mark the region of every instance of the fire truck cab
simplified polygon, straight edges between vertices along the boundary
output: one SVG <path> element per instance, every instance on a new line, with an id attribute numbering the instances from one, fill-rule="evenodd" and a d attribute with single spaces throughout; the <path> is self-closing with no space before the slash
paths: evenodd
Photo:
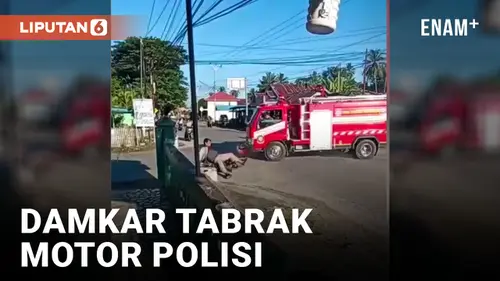
<path id="1" fill-rule="evenodd" d="M 295 100 L 281 96 L 274 102 L 267 102 L 258 106 L 248 124 L 246 145 L 240 146 L 240 153 L 245 154 L 251 151 L 264 153 L 265 157 L 268 161 L 279 161 L 291 153 L 303 151 L 316 151 L 343 150 L 347 152 L 353 152 L 358 159 L 370 159 L 376 155 L 380 146 L 387 143 L 386 130 L 386 95 L 334 96 L 327 97 L 323 92 L 316 92 L 311 95 L 302 97 Z"/>

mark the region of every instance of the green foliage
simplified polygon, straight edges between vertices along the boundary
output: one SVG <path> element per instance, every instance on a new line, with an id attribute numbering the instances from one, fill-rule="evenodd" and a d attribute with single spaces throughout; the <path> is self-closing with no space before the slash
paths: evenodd
<path id="1" fill-rule="evenodd" d="M 277 73 L 267 72 L 260 80 L 258 85 L 257 86 L 257 87 L 259 91 L 263 91 L 271 85 L 271 84 L 276 83 L 288 83 L 288 78 L 282 73 Z"/>
<path id="2" fill-rule="evenodd" d="M 239 91 L 235 90 L 231 90 L 229 94 L 235 97 L 236 98 L 238 98 L 239 94 Z"/>
<path id="3" fill-rule="evenodd" d="M 121 81 L 115 77 L 112 77 L 111 84 L 111 98 L 112 106 L 121 108 L 132 109 L 133 103 L 133 99 L 140 95 L 139 94 L 138 90 L 133 88 L 127 88 L 123 85 Z"/>
<path id="4" fill-rule="evenodd" d="M 321 72 L 314 71 L 309 75 L 305 77 L 300 77 L 295 80 L 295 84 L 302 85 L 323 85 L 331 93 L 343 95 L 349 95 L 361 91 L 363 84 L 355 79 L 355 74 L 356 68 L 350 63 L 348 63 L 344 66 L 341 65 L 329 67 L 325 70 Z M 386 58 L 385 53 L 381 50 L 369 50 L 364 64 L 365 66 L 363 70 L 366 73 L 367 85 L 366 89 L 378 92 L 385 92 L 386 86 Z M 264 84 L 263 81 L 267 81 L 267 73 L 261 80 L 261 84 Z M 271 73 L 270 78 L 274 77 Z"/>
<path id="5" fill-rule="evenodd" d="M 174 109 L 183 106 L 187 98 L 187 84 L 183 73 L 179 67 L 187 62 L 186 52 L 182 47 L 169 45 L 170 43 L 161 39 L 152 37 L 142 38 L 143 46 L 144 70 L 143 74 L 144 92 L 141 93 L 140 53 L 141 41 L 140 37 L 130 37 L 113 45 L 111 53 L 112 57 L 111 61 L 113 82 L 113 93 L 118 96 L 115 98 L 116 102 L 124 102 L 125 98 L 138 97 L 153 98 L 155 103 L 155 107 L 159 109 L 165 114 Z M 153 93 L 155 88 L 157 93 Z M 154 88 L 151 81 L 155 84 Z"/>
<path id="6" fill-rule="evenodd" d="M 207 101 L 203 98 L 202 98 L 197 101 L 198 111 L 200 107 L 204 107 L 202 108 L 207 109 Z"/>

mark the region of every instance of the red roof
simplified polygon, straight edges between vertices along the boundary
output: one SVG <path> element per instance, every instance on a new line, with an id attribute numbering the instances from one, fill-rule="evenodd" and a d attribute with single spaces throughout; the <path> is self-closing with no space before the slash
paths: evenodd
<path id="1" fill-rule="evenodd" d="M 237 98 L 227 93 L 223 92 L 218 92 L 207 98 L 206 99 L 207 102 L 237 102 L 238 100 Z"/>
<path id="2" fill-rule="evenodd" d="M 318 86 L 314 85 L 315 86 L 304 86 L 300 85 L 288 84 L 274 83 L 269 87 L 270 89 L 265 93 L 272 98 L 282 97 L 286 100 L 291 103 L 296 103 L 301 98 L 310 97 L 316 93 L 321 91 Z"/>

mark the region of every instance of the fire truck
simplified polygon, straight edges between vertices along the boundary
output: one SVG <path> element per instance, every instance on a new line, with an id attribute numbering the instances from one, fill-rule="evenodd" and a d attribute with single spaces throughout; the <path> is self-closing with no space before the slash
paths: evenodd
<path id="1" fill-rule="evenodd" d="M 239 153 L 245 155 L 251 152 L 263 152 L 265 157 L 269 161 L 279 161 L 293 152 L 341 150 L 352 153 L 359 159 L 370 159 L 376 155 L 381 145 L 385 145 L 387 141 L 386 113 L 387 109 L 386 95 L 332 96 L 327 96 L 325 89 L 314 87 L 307 89 L 290 85 L 272 85 L 271 87 L 277 99 L 273 101 L 268 101 L 258 106 L 248 124 L 246 142 L 239 147 Z"/>
<path id="2" fill-rule="evenodd" d="M 435 87 L 418 100 L 403 120 L 394 122 L 395 126 L 399 123 L 402 128 L 417 135 L 406 138 L 418 142 L 412 147 L 425 154 L 439 156 L 446 156 L 464 150 L 498 151 L 500 147 L 500 86 L 493 84 L 467 85 L 456 83 L 446 83 Z"/>

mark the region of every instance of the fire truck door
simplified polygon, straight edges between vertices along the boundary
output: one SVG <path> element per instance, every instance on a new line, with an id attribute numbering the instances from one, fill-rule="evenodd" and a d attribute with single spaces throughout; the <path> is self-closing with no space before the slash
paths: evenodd
<path id="1" fill-rule="evenodd" d="M 327 110 L 313 110 L 310 114 L 309 122 L 310 128 L 310 150 L 332 150 L 332 120 L 333 116 L 331 111 Z"/>

